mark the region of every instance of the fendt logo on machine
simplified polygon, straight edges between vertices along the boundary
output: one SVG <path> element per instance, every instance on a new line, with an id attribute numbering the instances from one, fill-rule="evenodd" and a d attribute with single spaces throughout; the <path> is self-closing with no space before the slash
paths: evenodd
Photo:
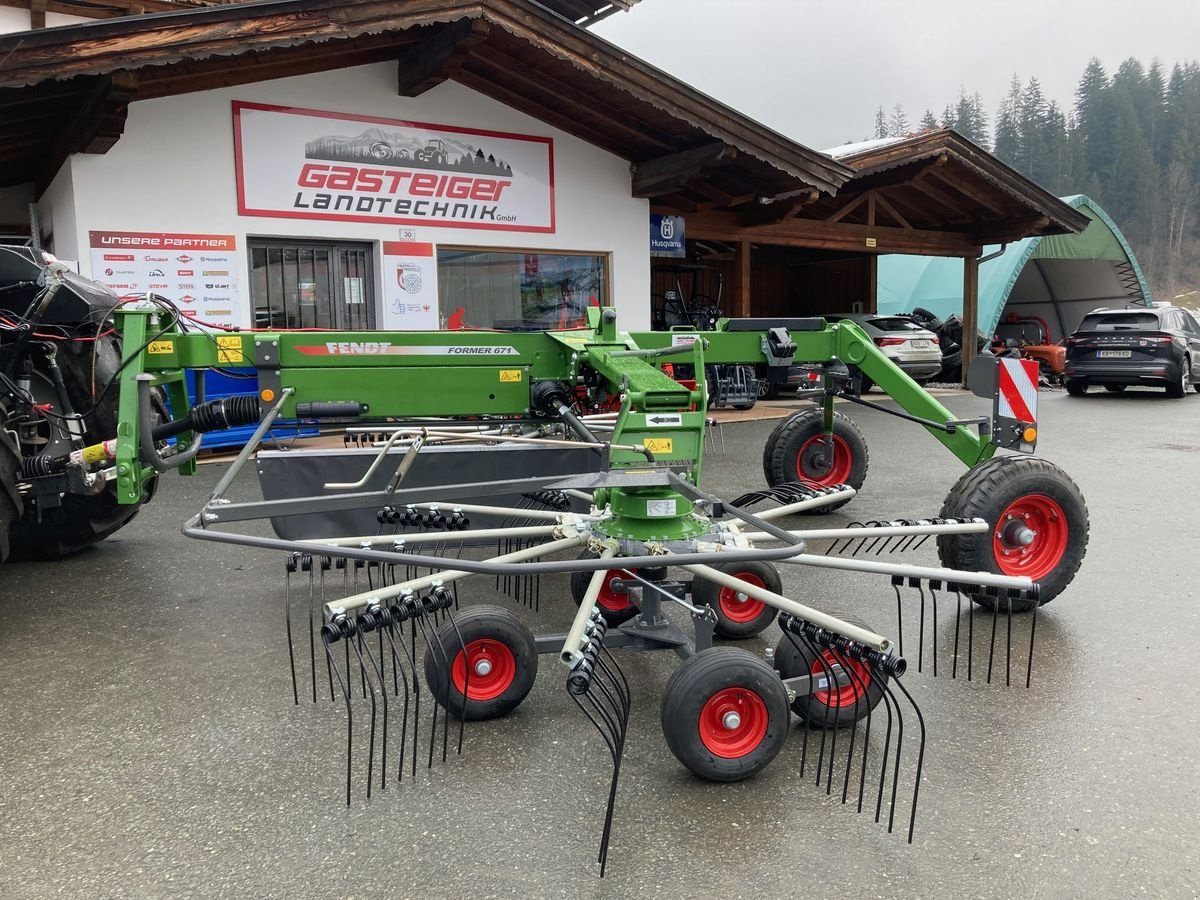
<path id="1" fill-rule="evenodd" d="M 478 357 L 511 356 L 519 355 L 519 351 L 511 345 L 458 346 L 445 346 L 396 345 L 391 342 L 377 341 L 354 342 L 349 340 L 339 342 L 328 342 L 318 345 L 299 345 L 294 348 L 299 353 L 310 356 L 349 355 L 397 355 L 420 356 L 471 356 Z"/>
<path id="2" fill-rule="evenodd" d="M 353 354 L 361 354 L 365 355 L 374 354 L 387 354 L 391 346 L 390 342 L 329 342 L 324 345 L 328 353 L 334 355 Z"/>

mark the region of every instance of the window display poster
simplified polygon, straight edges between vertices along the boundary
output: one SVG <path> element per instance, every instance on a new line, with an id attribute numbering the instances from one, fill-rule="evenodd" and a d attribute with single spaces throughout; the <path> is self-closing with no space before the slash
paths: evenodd
<path id="1" fill-rule="evenodd" d="M 383 242 L 383 329 L 388 330 L 437 330 L 440 326 L 437 281 L 437 265 L 433 244 L 413 241 Z"/>
<path id="2" fill-rule="evenodd" d="M 241 267 L 235 236 L 206 234 L 89 231 L 93 278 L 121 296 L 154 293 L 173 301 L 186 317 L 217 325 L 241 325 L 241 301 L 238 277 Z"/>

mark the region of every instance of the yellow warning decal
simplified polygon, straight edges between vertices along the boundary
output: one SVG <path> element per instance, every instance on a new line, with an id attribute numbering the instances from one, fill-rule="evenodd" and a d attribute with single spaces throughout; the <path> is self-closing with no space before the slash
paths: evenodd
<path id="1" fill-rule="evenodd" d="M 146 351 L 151 354 L 170 354 L 175 352 L 173 341 L 169 340 L 162 340 L 158 341 L 151 341 Z"/>
<path id="2" fill-rule="evenodd" d="M 673 440 L 670 438 L 649 438 L 644 441 L 645 448 L 652 453 L 670 453 L 673 449 Z"/>
<path id="3" fill-rule="evenodd" d="M 502 383 L 518 383 L 522 381 L 522 370 L 518 369 L 504 369 L 499 371 L 499 381 Z"/>
<path id="4" fill-rule="evenodd" d="M 245 358 L 242 349 L 242 339 L 237 336 L 216 336 L 218 362 L 233 364 L 245 362 Z"/>

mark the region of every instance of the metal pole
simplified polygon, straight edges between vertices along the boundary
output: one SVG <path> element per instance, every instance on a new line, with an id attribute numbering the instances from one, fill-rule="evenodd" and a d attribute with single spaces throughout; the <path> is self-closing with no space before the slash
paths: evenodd
<path id="1" fill-rule="evenodd" d="M 561 660 L 568 665 L 574 664 L 581 654 L 585 632 L 590 621 L 600 592 L 610 571 L 601 569 L 594 572 L 589 581 L 585 594 L 565 639 L 561 653 Z M 618 546 L 613 542 L 607 542 L 600 554 L 601 559 L 610 559 L 618 552 Z"/>

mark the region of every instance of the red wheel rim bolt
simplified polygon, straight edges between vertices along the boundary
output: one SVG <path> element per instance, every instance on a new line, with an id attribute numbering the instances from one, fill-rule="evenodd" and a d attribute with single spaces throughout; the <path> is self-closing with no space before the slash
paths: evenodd
<path id="1" fill-rule="evenodd" d="M 1061 562 L 1069 543 L 1069 528 L 1064 511 L 1058 502 L 1043 494 L 1029 494 L 1014 501 L 1000 515 L 993 533 L 994 556 L 1001 573 L 1011 576 L 1026 576 L 1036 581 L 1048 576 Z"/>
<path id="2" fill-rule="evenodd" d="M 510 648 L 500 641 L 484 638 L 466 643 L 465 654 L 461 649 L 455 658 L 452 668 L 452 680 L 460 694 L 465 694 L 468 700 L 479 701 L 491 700 L 501 695 L 512 685 L 516 675 L 516 660 Z M 466 668 L 468 659 L 471 667 L 468 685 Z"/>
<path id="3" fill-rule="evenodd" d="M 818 435 L 810 438 L 801 446 L 796 459 L 797 474 L 800 480 L 814 483 L 823 486 L 828 486 L 845 483 L 849 479 L 853 466 L 853 454 L 847 442 L 840 436 L 835 434 L 832 439 L 834 454 L 833 464 L 827 473 L 810 473 L 805 468 L 805 457 L 810 451 L 828 453 L 828 448 L 824 445 L 825 435 Z"/>
<path id="4" fill-rule="evenodd" d="M 722 614 L 731 621 L 739 623 L 744 623 L 752 621 L 760 615 L 765 607 L 765 602 L 748 596 L 737 590 L 727 587 L 722 587 L 719 594 L 719 604 Z M 766 588 L 765 583 L 762 578 L 755 574 L 746 572 L 740 572 L 733 576 L 757 587 Z"/>
<path id="5" fill-rule="evenodd" d="M 769 718 L 766 704 L 755 691 L 744 688 L 733 687 L 723 689 L 712 695 L 701 710 L 699 720 L 699 735 L 704 746 L 717 757 L 728 759 L 736 759 L 746 756 L 758 747 L 766 736 Z"/>

